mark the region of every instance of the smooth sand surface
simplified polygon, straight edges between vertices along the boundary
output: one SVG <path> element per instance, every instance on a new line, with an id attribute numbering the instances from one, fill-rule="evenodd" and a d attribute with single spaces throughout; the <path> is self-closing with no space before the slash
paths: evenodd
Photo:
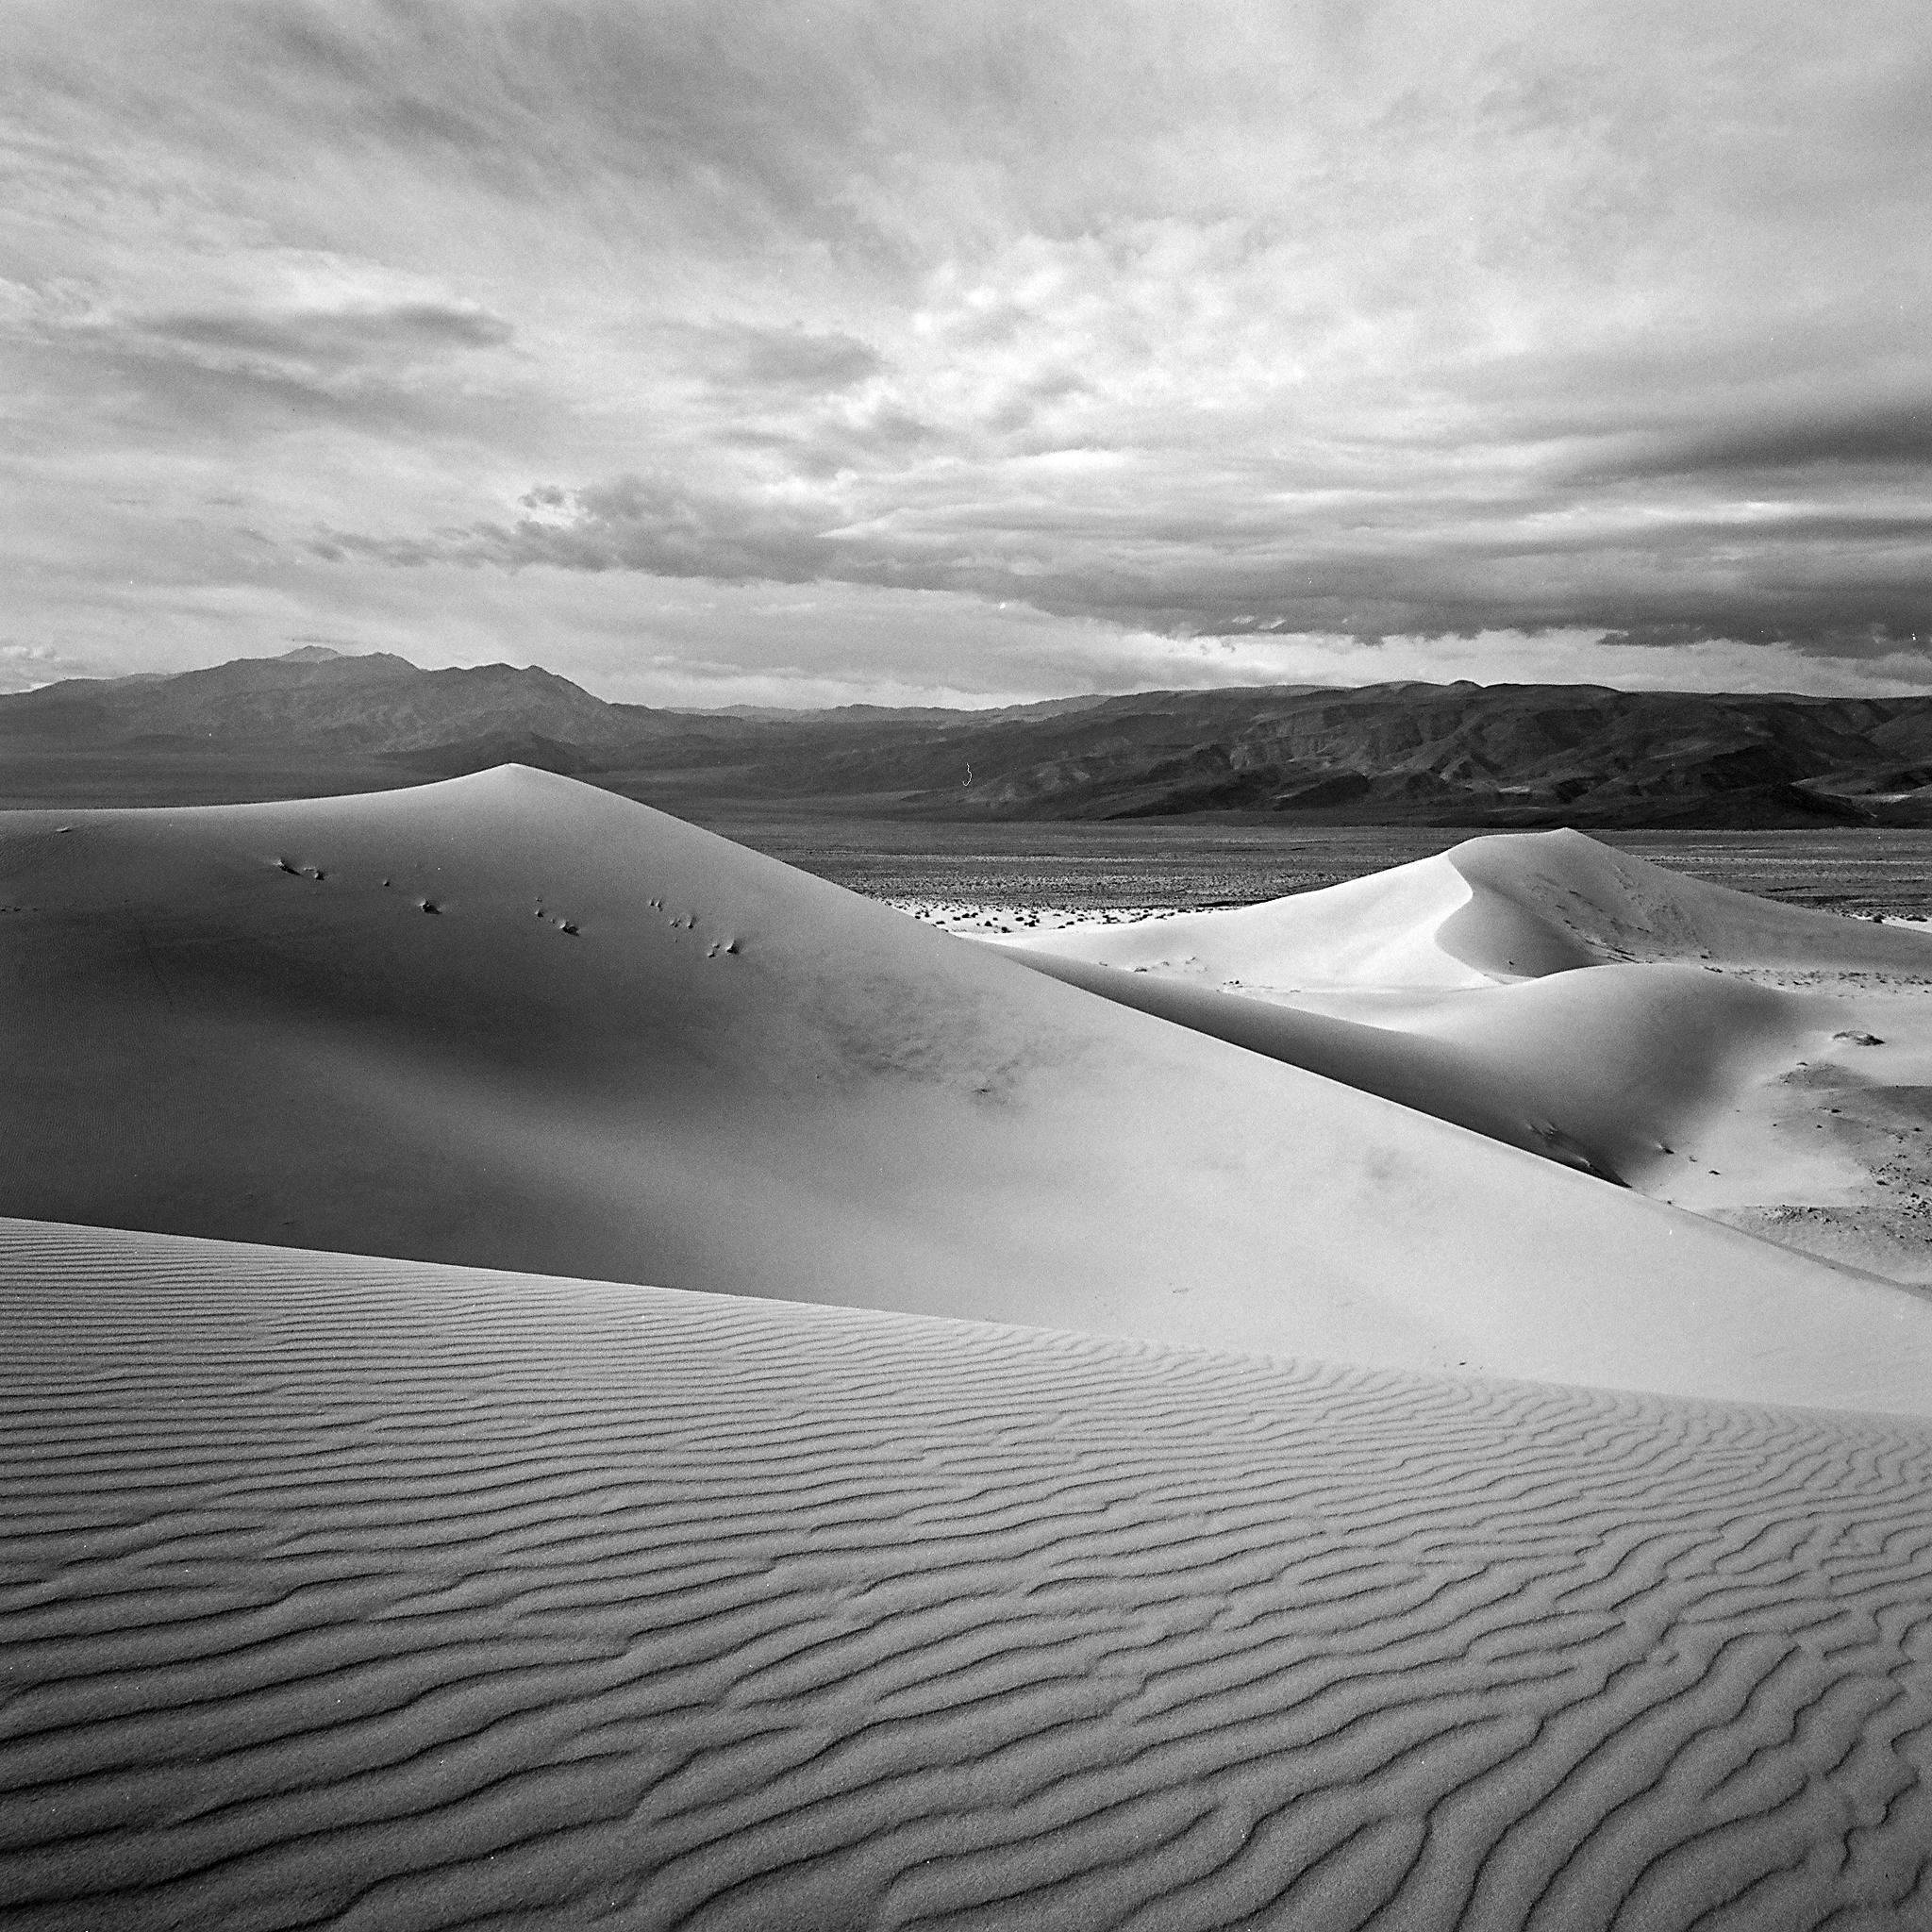
<path id="1" fill-rule="evenodd" d="M 1364 1022 L 1206 987 L 1181 976 L 1134 971 L 1014 946 L 1008 955 L 1057 979 L 1464 1126 L 1588 1173 L 1627 1185 L 1662 1168 L 1669 1141 L 1744 1080 L 1783 1072 L 1817 1031 L 1798 1004 L 1772 991 L 1674 967 L 1607 967 L 1587 976 L 1574 971 L 1507 988 L 1474 989 Z"/>
<path id="2" fill-rule="evenodd" d="M 0 1211 L 27 1216 L 1046 1325 L 1421 1370 L 1457 1369 L 1738 1399 L 1932 1411 L 1932 1308 L 1909 1296 L 1609 1187 L 1403 1107 L 1091 996 L 633 803 L 552 774 L 508 769 L 404 792 L 275 805 L 10 817 L 0 829 L 0 922 L 10 1024 L 0 1039 Z"/>
<path id="3" fill-rule="evenodd" d="M 1677 874 L 1571 831 L 1481 836 L 1435 857 L 1326 889 L 1231 910 L 1191 913 L 1128 925 L 1073 925 L 1013 941 L 1068 957 L 1274 990 L 1291 985 L 1447 991 L 1616 961 L 1686 961 L 1932 974 L 1932 946 L 1922 933 L 1784 905 Z"/>
<path id="4" fill-rule="evenodd" d="M 1010 956 L 1123 1003 L 1390 1097 L 1573 1167 L 1612 1175 L 1650 1196 L 1907 1284 L 1932 1284 L 1932 945 L 1924 932 L 1779 905 L 1677 874 L 1571 832 L 1479 838 L 1423 862 L 1336 888 L 1255 907 L 1122 924 L 1073 924 L 1004 941 Z"/>
<path id="5" fill-rule="evenodd" d="M 12 1222 L 0 1224 L 0 1446 L 8 1531 L 0 1595 L 0 1906 L 9 1928 L 611 1926 L 648 1928 L 1204 1927 L 1904 1927 L 1932 1924 L 1932 1429 L 1924 1423 L 1308 1365 L 1061 1333 Z"/>

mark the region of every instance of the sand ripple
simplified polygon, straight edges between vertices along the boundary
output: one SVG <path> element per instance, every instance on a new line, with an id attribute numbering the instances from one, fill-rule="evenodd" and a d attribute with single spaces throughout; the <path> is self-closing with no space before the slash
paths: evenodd
<path id="1" fill-rule="evenodd" d="M 0 1607 L 0 1898 L 10 1926 L 1874 1926 L 1932 1924 L 1932 1429 L 1922 1424 L 1290 1364 L 1068 1335 L 9 1222 L 0 1224 L 0 1464 L 8 1530 Z"/>

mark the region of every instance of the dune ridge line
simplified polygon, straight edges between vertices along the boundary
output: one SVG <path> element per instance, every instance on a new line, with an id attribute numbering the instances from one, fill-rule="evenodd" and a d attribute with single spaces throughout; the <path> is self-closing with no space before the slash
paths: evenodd
<path id="1" fill-rule="evenodd" d="M 16 1024 L 0 1035 L 0 1211 L 44 1219 L 1011 1322 L 1421 1370 L 1471 1371 L 1721 1397 L 1919 1412 L 1932 1407 L 1932 1305 L 1604 1184 L 1411 1108 L 1067 987 L 678 821 L 562 777 L 511 768 L 403 792 L 277 805 L 70 814 L 16 814 L 0 828 L 0 884 L 25 912 L 0 924 Z"/>

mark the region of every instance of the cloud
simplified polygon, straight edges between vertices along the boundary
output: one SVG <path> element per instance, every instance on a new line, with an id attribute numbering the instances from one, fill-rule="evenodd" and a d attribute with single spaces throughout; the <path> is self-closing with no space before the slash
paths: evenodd
<path id="1" fill-rule="evenodd" d="M 834 575 L 822 519 L 807 508 L 763 506 L 693 490 L 670 477 L 631 475 L 575 491 L 540 484 L 522 499 L 532 513 L 508 525 L 485 524 L 424 539 L 386 539 L 338 530 L 323 533 L 320 553 L 331 558 L 358 555 L 409 568 L 431 563 L 489 564 L 514 571 L 540 564 L 584 572 L 634 571 L 669 577 L 705 577 L 729 581 L 806 582 Z"/>
<path id="2" fill-rule="evenodd" d="M 210 613 L 243 607 L 266 572 L 348 605 L 418 594 L 387 579 L 459 574 L 475 598 L 508 597 L 568 654 L 578 597 L 795 586 L 856 611 L 921 596 L 1039 613 L 1106 678 L 1125 675 L 1105 639 L 1197 640 L 1353 639 L 1370 675 L 1377 640 L 1462 639 L 1618 637 L 1663 659 L 1700 640 L 1794 649 L 1861 678 L 1874 650 L 1911 653 L 1932 609 L 1923 474 L 1932 452 L 1932 261 L 1921 240 L 1932 61 L 1916 7 L 1868 0 L 1850 24 L 1797 8 L 1508 0 L 1473 11 L 1423 5 L 1086 8 L 948 4 L 479 4 L 116 7 L 77 0 L 20 14 L 21 110 L 0 148 L 1 313 L 18 549 L 54 562 L 0 591 L 0 622 L 61 624 L 52 585 L 197 583 Z M 752 648 L 691 616 L 675 647 L 708 665 Z M 941 683 L 972 684 L 972 625 L 956 623 Z"/>
<path id="3" fill-rule="evenodd" d="M 291 248 L 251 237 L 245 245 L 188 253 L 147 279 L 103 275 L 15 284 L 0 303 L 0 345 L 28 422 L 44 421 L 69 451 L 86 447 L 91 432 L 107 452 L 137 444 L 150 459 L 184 458 L 219 445 L 239 475 L 263 437 L 277 441 L 293 426 L 337 425 L 349 436 L 415 442 L 472 412 L 485 395 L 500 407 L 527 382 L 511 321 L 437 277 L 340 250 Z M 223 491 L 237 510 L 246 497 Z"/>
<path id="4" fill-rule="evenodd" d="M 83 675 L 91 668 L 84 658 L 73 656 L 47 644 L 0 641 L 0 691 L 14 691 L 32 690 L 65 676 Z"/>
<path id="5" fill-rule="evenodd" d="M 958 505 L 939 491 L 860 508 L 862 491 L 701 491 L 671 475 L 629 475 L 572 491 L 552 483 L 525 492 L 524 517 L 405 539 L 329 530 L 322 554 L 411 566 L 450 562 L 514 571 L 625 572 L 731 583 L 840 584 L 952 591 L 1182 637 L 1284 632 L 1357 637 L 1475 635 L 1493 629 L 1613 632 L 1627 641 L 1779 641 L 1851 655 L 1932 632 L 1932 510 L 1766 506 L 1565 516 L 1541 507 L 1457 500 L 1356 501 L 1346 521 L 1332 518 L 1329 504 L 1249 503 L 1219 519 L 1192 505 L 1140 501 L 1131 472 L 1101 458 L 1089 464 L 1015 464 L 991 500 Z M 1109 484 L 1104 499 L 1078 488 L 1097 469 Z M 1068 493 L 1041 483 L 1041 468 L 1075 485 Z M 1399 516 L 1410 520 L 1391 542 L 1386 526 Z"/>
<path id="6" fill-rule="evenodd" d="M 136 323 L 135 330 L 158 344 L 175 345 L 216 367 L 255 361 L 318 374 L 350 368 L 411 366 L 464 349 L 503 346 L 515 333 L 509 324 L 473 306 L 418 302 L 379 308 L 325 309 L 272 314 L 251 313 L 161 315 Z"/>
<path id="7" fill-rule="evenodd" d="M 190 413 L 213 412 L 229 421 L 263 398 L 270 404 L 368 421 L 402 414 L 420 425 L 424 407 L 449 379 L 452 361 L 475 352 L 504 349 L 515 336 L 512 325 L 473 303 L 429 301 L 375 302 L 353 299 L 324 304 L 237 300 L 223 308 L 174 313 L 96 312 L 67 325 L 50 343 L 58 351 L 106 366 L 151 398 Z"/>
<path id="8" fill-rule="evenodd" d="M 876 348 L 839 330 L 813 332 L 796 324 L 786 327 L 760 327 L 743 324 L 716 324 L 679 331 L 692 358 L 702 366 L 714 384 L 735 394 L 741 385 L 757 390 L 825 393 L 846 390 L 880 371 L 883 361 Z"/>
<path id="9" fill-rule="evenodd" d="M 1647 478 L 1777 475 L 1823 464 L 1922 468 L 1932 460 L 1932 394 L 1904 400 L 1867 402 L 1840 410 L 1817 410 L 1781 416 L 1772 412 L 1691 431 L 1640 436 L 1626 453 L 1595 455 L 1588 466 L 1598 477 Z"/>

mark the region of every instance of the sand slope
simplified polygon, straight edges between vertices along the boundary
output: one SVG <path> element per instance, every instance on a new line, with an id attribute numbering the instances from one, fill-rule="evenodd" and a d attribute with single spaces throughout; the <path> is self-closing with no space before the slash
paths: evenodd
<path id="1" fill-rule="evenodd" d="M 1429 858 L 1326 889 L 1231 910 L 1192 913 L 1126 925 L 1071 925 L 1017 941 L 1040 953 L 1269 991 L 1351 987 L 1382 991 L 1473 988 L 1619 961 L 1707 962 L 1932 974 L 1932 945 L 1923 934 L 1782 905 L 1679 874 L 1568 830 L 1479 837 Z"/>
<path id="2" fill-rule="evenodd" d="M 1606 960 L 1706 960 L 1732 964 L 1928 974 L 1928 947 L 1923 935 L 1768 900 L 1678 874 L 1599 843 L 1573 830 L 1474 839 L 1445 855 L 1471 888 L 1471 904 L 1450 919 L 1440 936 L 1443 946 L 1494 973 L 1497 961 L 1515 949 L 1510 923 L 1538 938 L 1553 960 L 1567 948 L 1578 956 L 1575 964 Z"/>
<path id="3" fill-rule="evenodd" d="M 1650 1195 L 1905 1282 L 1932 1280 L 1932 941 L 1924 934 L 1779 905 L 1691 879 L 1564 832 L 1478 838 L 1436 858 L 1348 885 L 1257 907 L 1117 925 L 1073 925 L 1010 941 L 1011 956 L 1107 996 L 1413 1106 L 1571 1166 L 1611 1174 Z"/>
<path id="4" fill-rule="evenodd" d="M 14 819 L 0 829 L 0 934 L 9 1024 L 0 1039 L 0 1209 L 25 1215 L 1013 1321 L 1423 1369 L 1444 1366 L 1740 1398 L 1932 1408 L 1932 1308 L 1361 1093 L 1091 997 L 658 814 L 563 778 L 508 769 L 413 791 L 295 804 Z"/>
<path id="5" fill-rule="evenodd" d="M 1300 1925 L 1623 1927 L 1911 1926 L 1932 1922 L 1932 1436 L 1925 1424 L 1291 1364 L 1077 1336 L 14 1223 L 0 1224 L 0 1457 L 8 1531 L 0 1606 L 0 1904 L 10 1928 L 572 1926 L 767 1928 Z"/>
<path id="6" fill-rule="evenodd" d="M 1781 1071 L 1824 1028 L 1800 1000 L 1679 967 L 1606 968 L 1589 976 L 1571 972 L 1512 987 L 1475 988 L 1363 1022 L 1206 987 L 1180 976 L 1120 968 L 1015 946 L 1009 956 L 1054 978 L 1441 1118 L 1578 1170 L 1629 1185 L 1670 1168 L 1671 1142 L 1707 1111 L 1711 1095 L 1730 1093 L 1740 1082 Z"/>

